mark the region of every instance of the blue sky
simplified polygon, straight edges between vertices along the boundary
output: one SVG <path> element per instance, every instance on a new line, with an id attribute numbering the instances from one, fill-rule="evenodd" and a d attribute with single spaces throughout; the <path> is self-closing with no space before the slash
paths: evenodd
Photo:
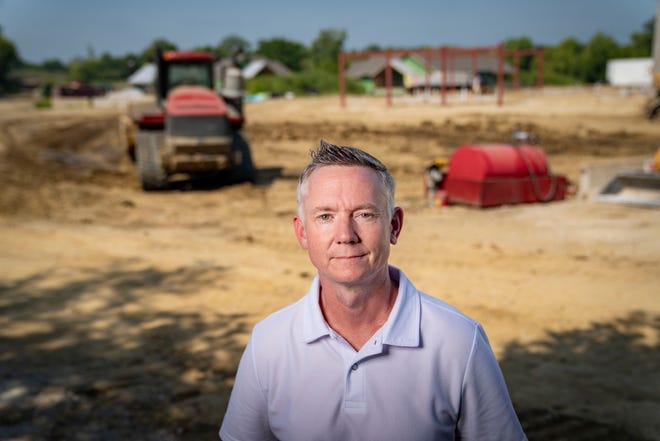
<path id="1" fill-rule="evenodd" d="M 96 55 L 108 52 L 115 56 L 142 52 L 155 38 L 165 38 L 183 49 L 204 45 L 217 45 L 226 35 L 237 34 L 250 42 L 254 48 L 259 40 L 280 37 L 309 45 L 323 28 L 345 29 L 348 36 L 345 46 L 346 50 L 360 50 L 371 44 L 386 46 L 409 47 L 452 45 L 463 46 L 494 45 L 508 38 L 524 36 L 530 37 L 534 43 L 553 45 L 571 36 L 585 43 L 598 32 L 605 32 L 621 44 L 628 43 L 631 33 L 640 31 L 644 23 L 655 15 L 656 0 L 364 0 L 232 0 L 0 0 L 0 23 L 4 36 L 13 41 L 23 59 L 33 62 L 56 58 L 66 62 L 77 56 L 86 56 L 91 48 Z"/>

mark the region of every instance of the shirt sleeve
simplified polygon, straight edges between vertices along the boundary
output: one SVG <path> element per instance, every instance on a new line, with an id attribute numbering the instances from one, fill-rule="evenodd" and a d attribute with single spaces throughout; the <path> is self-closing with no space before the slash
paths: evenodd
<path id="1" fill-rule="evenodd" d="M 458 423 L 459 439 L 464 440 L 499 440 L 506 441 L 527 439 L 524 433 L 514 409 L 500 368 L 490 346 L 486 335 L 481 326 L 476 325 L 472 351 L 466 367 L 460 415 Z"/>
<path id="2" fill-rule="evenodd" d="M 220 437 L 223 441 L 276 440 L 270 429 L 268 419 L 268 407 L 266 397 L 258 377 L 254 353 L 254 333 L 241 358 L 228 405 L 219 433 Z"/>

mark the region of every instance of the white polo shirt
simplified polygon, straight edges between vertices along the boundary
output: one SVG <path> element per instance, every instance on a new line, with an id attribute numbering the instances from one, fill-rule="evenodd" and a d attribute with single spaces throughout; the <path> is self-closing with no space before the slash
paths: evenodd
<path id="1" fill-rule="evenodd" d="M 297 302 L 271 315 L 256 325 L 240 362 L 232 393 L 220 432 L 222 441 L 270 440 L 387 441 L 460 440 L 522 440 L 526 439 L 511 403 L 503 377 L 481 326 L 444 302 L 416 290 L 400 270 L 390 266 L 390 274 L 399 281 L 398 296 L 387 321 L 360 350 L 356 351 L 326 324 L 320 309 L 318 275 L 314 280 L 307 295 Z"/>

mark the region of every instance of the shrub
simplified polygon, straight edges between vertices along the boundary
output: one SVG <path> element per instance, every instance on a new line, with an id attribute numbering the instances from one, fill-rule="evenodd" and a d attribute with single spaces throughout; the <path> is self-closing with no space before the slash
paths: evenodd
<path id="1" fill-rule="evenodd" d="M 339 88 L 337 75 L 319 70 L 309 70 L 298 73 L 293 73 L 284 76 L 266 75 L 250 79 L 246 81 L 246 92 L 249 94 L 266 93 L 277 94 L 283 94 L 287 92 L 292 92 L 296 95 L 321 94 L 329 94 L 338 93 Z M 347 93 L 360 94 L 365 92 L 363 87 L 359 82 L 347 79 Z"/>

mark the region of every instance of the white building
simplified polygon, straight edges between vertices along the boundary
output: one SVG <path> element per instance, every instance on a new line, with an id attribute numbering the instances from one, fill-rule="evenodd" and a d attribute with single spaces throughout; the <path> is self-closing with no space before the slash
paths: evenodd
<path id="1" fill-rule="evenodd" d="M 627 59 L 613 59 L 608 61 L 606 69 L 606 78 L 609 84 L 616 87 L 639 88 L 649 88 L 652 86 L 653 58 L 629 58 Z"/>

